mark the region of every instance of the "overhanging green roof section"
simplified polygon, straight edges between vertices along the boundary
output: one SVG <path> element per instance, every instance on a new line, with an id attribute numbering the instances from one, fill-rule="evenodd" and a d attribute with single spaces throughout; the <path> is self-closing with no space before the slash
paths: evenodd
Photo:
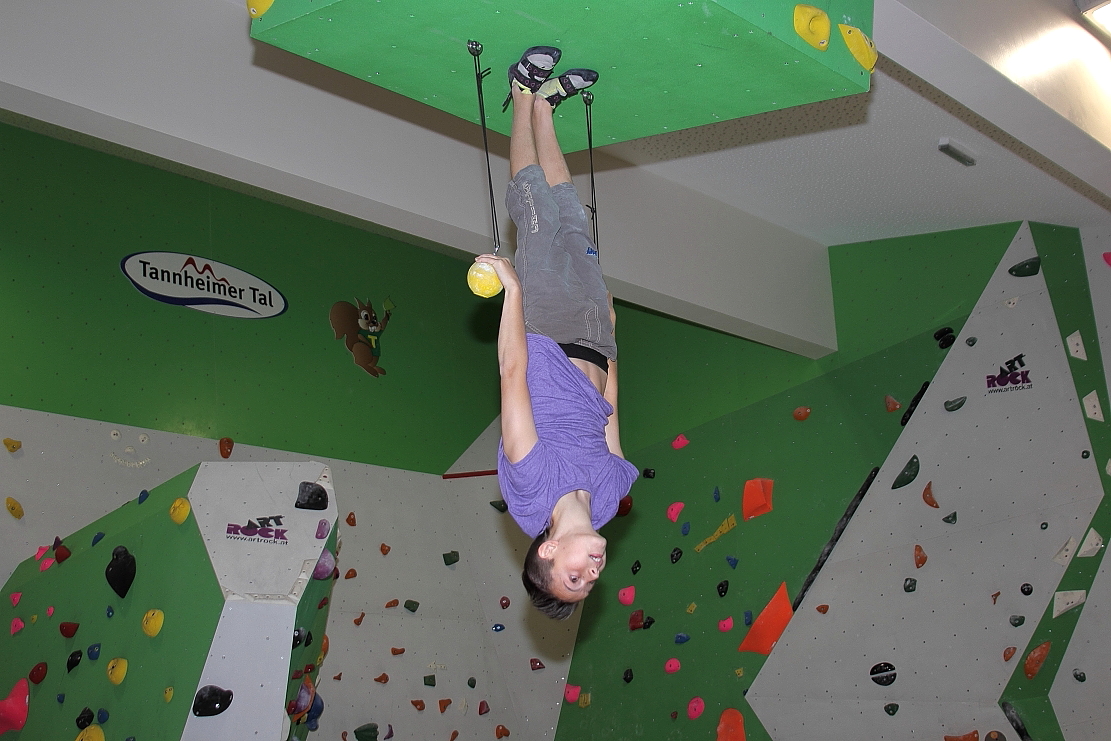
<path id="1" fill-rule="evenodd" d="M 823 52 L 812 47 L 794 32 L 794 3 L 772 0 L 610 0 L 561 3 L 455 0 L 279 0 L 252 25 L 251 37 L 479 124 L 473 59 L 467 49 L 468 39 L 482 43 L 481 64 L 493 70 L 485 84 L 487 126 L 508 136 L 511 118 L 498 107 L 506 92 L 505 71 L 529 45 L 557 45 L 564 53 L 556 72 L 573 67 L 594 68 L 601 76 L 593 91 L 594 143 L 603 145 L 868 91 L 869 74 L 850 52 L 837 26 L 844 23 L 872 35 L 873 0 L 832 0 L 822 7 L 833 23 L 829 42 Z M 559 107 L 561 143 L 568 152 L 587 147 L 580 101 Z"/>

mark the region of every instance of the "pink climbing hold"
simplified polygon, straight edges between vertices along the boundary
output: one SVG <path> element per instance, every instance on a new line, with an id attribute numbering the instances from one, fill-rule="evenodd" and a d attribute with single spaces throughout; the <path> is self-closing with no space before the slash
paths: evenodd
<path id="1" fill-rule="evenodd" d="M 14 635 L 24 628 L 25 624 L 23 620 L 18 617 L 14 617 L 11 622 L 11 635 Z"/>
<path id="2" fill-rule="evenodd" d="M 692 698 L 688 704 L 687 711 L 688 718 L 692 719 L 692 720 L 697 718 L 705 711 L 705 703 L 703 699 L 697 696 Z"/>
<path id="3" fill-rule="evenodd" d="M 676 658 L 670 658 L 665 662 L 664 669 L 666 673 L 671 674 L 675 673 L 679 671 L 681 667 L 679 660 Z"/>
<path id="4" fill-rule="evenodd" d="M 53 558 L 46 557 L 48 558 L 43 558 L 39 565 L 40 573 L 48 569 L 55 562 Z"/>
<path id="5" fill-rule="evenodd" d="M 8 696 L 0 702 L 0 736 L 11 730 L 18 731 L 24 727 L 28 716 L 29 694 L 29 685 L 26 679 L 20 678 L 14 685 Z"/>
<path id="6" fill-rule="evenodd" d="M 50 550 L 50 546 L 39 546 L 36 552 L 35 557 L 35 561 L 41 560 L 44 555 Z"/>
<path id="7" fill-rule="evenodd" d="M 618 595 L 618 599 L 621 604 L 627 606 L 631 605 L 635 599 L 635 586 L 629 586 L 619 590 Z"/>
<path id="8" fill-rule="evenodd" d="M 49 606 L 46 611 L 47 616 L 49 617 L 53 615 L 54 611 L 55 608 L 53 606 Z"/>
<path id="9" fill-rule="evenodd" d="M 683 448 L 691 442 L 685 436 L 685 435 L 681 433 L 673 440 L 671 444 L 674 449 L 678 450 Z"/>
<path id="10" fill-rule="evenodd" d="M 677 501 L 668 506 L 666 514 L 668 519 L 672 522 L 676 522 L 685 505 L 683 502 L 679 502 Z"/>
<path id="11" fill-rule="evenodd" d="M 1102 256 L 1106 264 L 1107 263 L 1110 267 L 1111 265 L 1111 252 L 1103 252 Z"/>
<path id="12" fill-rule="evenodd" d="M 13 592 L 10 596 L 11 603 L 13 607 L 17 606 L 22 596 L 22 592 Z"/>
<path id="13" fill-rule="evenodd" d="M 733 620 L 732 616 L 730 616 L 718 622 L 718 627 L 719 631 L 723 632 L 727 632 L 733 629 Z"/>
<path id="14" fill-rule="evenodd" d="M 581 691 L 581 686 L 568 684 L 565 686 L 564 697 L 566 702 L 574 704 L 578 701 Z"/>

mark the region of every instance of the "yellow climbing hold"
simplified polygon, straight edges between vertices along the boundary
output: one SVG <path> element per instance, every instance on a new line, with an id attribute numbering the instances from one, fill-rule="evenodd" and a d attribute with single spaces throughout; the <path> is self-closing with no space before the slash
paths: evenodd
<path id="1" fill-rule="evenodd" d="M 80 731 L 75 740 L 76 741 L 105 741 L 105 735 L 100 726 L 96 724 L 93 724 Z"/>
<path id="2" fill-rule="evenodd" d="M 879 57 L 874 42 L 858 28 L 844 24 L 839 24 L 840 31 L 850 52 L 859 64 L 871 74 Z"/>
<path id="3" fill-rule="evenodd" d="M 187 518 L 191 510 L 191 506 L 189 501 L 182 497 L 178 497 L 171 505 L 169 509 L 169 514 L 174 523 L 181 525 Z"/>
<path id="4" fill-rule="evenodd" d="M 107 663 L 106 671 L 109 679 L 114 685 L 118 685 L 123 682 L 127 672 L 128 666 L 128 661 L 124 658 L 115 658 Z"/>
<path id="5" fill-rule="evenodd" d="M 794 8 L 793 20 L 796 33 L 805 41 L 813 47 L 821 51 L 828 49 L 831 30 L 831 21 L 826 12 L 815 6 L 804 4 L 797 4 Z"/>
<path id="6" fill-rule="evenodd" d="M 695 551 L 700 552 L 708 545 L 712 543 L 731 530 L 737 525 L 735 514 L 730 514 L 722 523 L 713 534 L 695 546 Z"/>
<path id="7" fill-rule="evenodd" d="M 696 609 L 697 606 L 695 602 L 691 602 L 686 609 L 687 614 L 693 614 L 693 613 Z"/>
<path id="8" fill-rule="evenodd" d="M 21 449 L 22 445 L 21 441 L 9 438 L 4 438 L 3 443 L 9 453 L 14 453 Z"/>
<path id="9" fill-rule="evenodd" d="M 164 612 L 159 609 L 151 609 L 146 612 L 141 621 L 142 632 L 152 638 L 157 636 L 162 628 L 164 623 Z"/>
<path id="10" fill-rule="evenodd" d="M 5 505 L 8 512 L 17 520 L 22 519 L 24 515 L 24 511 L 22 506 L 18 501 L 11 497 L 7 497 L 5 501 Z"/>
<path id="11" fill-rule="evenodd" d="M 259 18 L 268 11 L 273 4 L 274 0 L 247 0 L 247 8 L 250 15 L 253 19 Z"/>
<path id="12" fill-rule="evenodd" d="M 735 673 L 738 678 L 743 677 L 744 673 L 744 668 L 742 667 L 740 668 L 735 669 Z"/>
<path id="13" fill-rule="evenodd" d="M 504 289 L 493 267 L 489 264 L 475 262 L 469 269 L 467 275 L 468 286 L 473 293 L 484 298 L 489 298 L 496 295 Z"/>
<path id="14" fill-rule="evenodd" d="M 579 697 L 577 703 L 580 708 L 585 708 L 590 706 L 591 702 L 591 697 L 590 693 L 582 692 Z"/>
<path id="15" fill-rule="evenodd" d="M 174 693 L 174 689 L 171 685 L 171 687 L 166 687 L 163 693 L 164 700 L 167 704 L 172 700 Z"/>

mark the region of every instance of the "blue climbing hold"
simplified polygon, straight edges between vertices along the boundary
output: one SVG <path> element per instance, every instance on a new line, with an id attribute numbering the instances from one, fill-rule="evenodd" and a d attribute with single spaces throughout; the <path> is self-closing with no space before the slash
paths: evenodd
<path id="1" fill-rule="evenodd" d="M 499 623 L 495 623 L 492 627 L 493 632 L 499 632 L 504 631 L 505 627 L 504 625 Z"/>
<path id="2" fill-rule="evenodd" d="M 690 522 L 684 522 L 681 528 L 681 533 L 685 536 L 689 534 L 690 530 Z"/>
<path id="3" fill-rule="evenodd" d="M 89 646 L 87 650 L 87 655 L 90 660 L 96 660 L 99 658 L 101 650 L 101 643 L 94 643 Z"/>
<path id="4" fill-rule="evenodd" d="M 718 487 L 715 487 L 713 494 L 714 501 L 716 502 L 720 502 L 720 491 Z"/>
<path id="5" fill-rule="evenodd" d="M 733 556 L 726 556 L 727 561 L 731 567 L 735 570 L 738 564 L 738 559 Z"/>
<path id="6" fill-rule="evenodd" d="M 690 640 L 690 636 L 685 633 L 677 633 L 674 640 L 676 644 L 684 644 Z"/>
<path id="7" fill-rule="evenodd" d="M 99 708 L 97 714 L 97 719 L 98 723 L 103 725 L 108 721 L 109 715 L 108 711 L 104 708 Z"/>
<path id="8" fill-rule="evenodd" d="M 56 697 L 58 703 L 60 704 L 64 703 L 65 698 L 65 694 L 63 693 L 59 693 Z"/>
<path id="9" fill-rule="evenodd" d="M 746 610 L 744 613 L 744 624 L 747 626 L 751 626 L 753 621 L 752 611 Z"/>
<path id="10" fill-rule="evenodd" d="M 101 532 L 97 532 L 92 539 L 91 545 L 94 546 L 104 537 L 105 533 Z"/>
<path id="11" fill-rule="evenodd" d="M 114 615 L 114 608 L 110 605 L 109 604 L 106 608 L 106 616 L 111 619 Z"/>
<path id="12" fill-rule="evenodd" d="M 142 503 L 146 501 L 149 496 L 148 490 L 142 489 L 138 496 L 138 503 L 142 504 Z"/>

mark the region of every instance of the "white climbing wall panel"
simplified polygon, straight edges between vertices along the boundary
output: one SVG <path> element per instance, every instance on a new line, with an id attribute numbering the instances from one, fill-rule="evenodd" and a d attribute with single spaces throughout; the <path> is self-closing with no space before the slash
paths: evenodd
<path id="1" fill-rule="evenodd" d="M 1052 558 L 1071 537 L 1081 541 L 1103 494 L 1096 460 L 1090 454 L 1085 417 L 1068 368 L 1069 361 L 1042 274 L 1016 278 L 1007 269 L 1036 255 L 1028 226 L 1023 224 L 907 426 L 802 604 L 749 690 L 748 700 L 775 741 L 814 738 L 932 739 L 979 730 L 982 738 L 991 730 L 1014 735 L 997 702 L 1066 568 Z M 896 680 L 885 687 L 870 680 L 870 669 L 883 661 L 895 665 Z M 921 468 L 910 484 L 892 486 L 914 455 Z M 928 481 L 939 508 L 930 507 L 921 496 Z M 961 408 L 947 412 L 943 403 L 967 397 Z M 915 545 L 927 556 L 920 568 L 915 563 Z M 1005 663 L 1003 649 L 1017 647 L 1015 657 Z M 830 605 L 824 616 L 813 609 L 820 603 Z M 903 587 L 907 578 L 917 580 L 912 592 Z M 893 716 L 884 711 L 888 704 L 899 705 Z M 1022 594 L 1022 584 L 1031 584 L 1031 595 Z M 942 519 L 955 512 L 955 523 Z"/>

